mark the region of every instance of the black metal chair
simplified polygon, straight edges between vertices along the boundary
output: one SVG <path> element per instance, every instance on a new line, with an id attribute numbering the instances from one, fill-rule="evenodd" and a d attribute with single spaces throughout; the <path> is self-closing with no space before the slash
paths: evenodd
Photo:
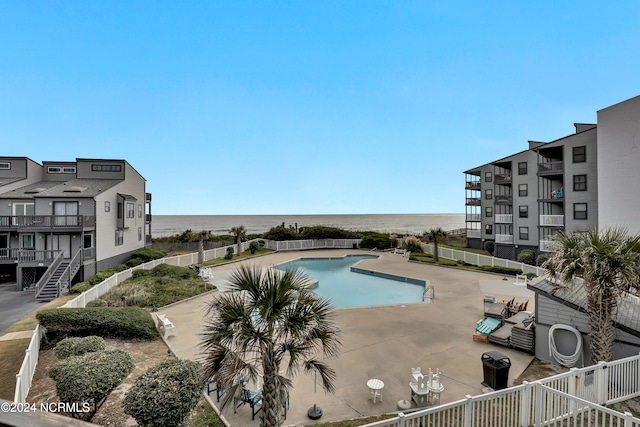
<path id="1" fill-rule="evenodd" d="M 254 420 L 256 414 L 262 410 L 262 388 L 258 390 L 251 390 L 246 388 L 246 382 L 243 386 L 240 401 L 235 407 L 234 412 L 241 406 L 245 404 L 249 404 L 252 410 L 252 420 Z M 257 405 L 260 408 L 256 409 Z"/>

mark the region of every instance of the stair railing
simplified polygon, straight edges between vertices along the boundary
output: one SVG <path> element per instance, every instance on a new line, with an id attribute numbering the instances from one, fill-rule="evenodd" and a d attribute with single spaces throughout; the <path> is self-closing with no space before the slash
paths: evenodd
<path id="1" fill-rule="evenodd" d="M 48 282 L 60 265 L 64 257 L 64 251 L 59 251 L 53 262 L 49 266 L 44 274 L 36 284 L 36 298 L 39 296 L 47 282 Z"/>
<path id="2" fill-rule="evenodd" d="M 79 269 L 81 265 L 82 261 L 82 250 L 78 250 L 66 268 L 61 275 L 56 283 L 57 292 L 57 296 L 61 295 L 63 291 L 70 287 L 73 278 Z"/>

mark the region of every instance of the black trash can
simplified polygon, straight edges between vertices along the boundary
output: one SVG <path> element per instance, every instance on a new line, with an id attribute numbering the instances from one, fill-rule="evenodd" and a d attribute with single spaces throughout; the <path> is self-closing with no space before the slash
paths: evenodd
<path id="1" fill-rule="evenodd" d="M 505 354 L 495 351 L 484 352 L 481 358 L 483 365 L 484 380 L 482 384 L 487 387 L 490 387 L 495 390 L 503 389 L 508 387 L 508 378 L 511 365 L 510 359 Z"/>

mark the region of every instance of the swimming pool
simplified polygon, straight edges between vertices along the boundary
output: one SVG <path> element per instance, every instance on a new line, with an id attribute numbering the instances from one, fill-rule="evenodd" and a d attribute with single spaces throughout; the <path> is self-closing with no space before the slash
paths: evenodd
<path id="1" fill-rule="evenodd" d="M 356 307 L 395 304 L 414 302 L 422 302 L 422 298 L 425 287 L 424 281 L 365 270 L 352 266 L 361 260 L 379 258 L 374 255 L 348 255 L 344 257 L 320 258 L 303 258 L 278 265 L 276 268 L 282 270 L 293 267 L 298 267 L 313 279 L 318 280 L 318 286 L 313 289 L 319 295 L 330 299 L 336 308 Z"/>

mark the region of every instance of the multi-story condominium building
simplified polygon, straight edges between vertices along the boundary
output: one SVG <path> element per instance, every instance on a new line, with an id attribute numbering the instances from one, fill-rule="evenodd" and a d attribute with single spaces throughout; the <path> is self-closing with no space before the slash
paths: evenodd
<path id="1" fill-rule="evenodd" d="M 640 193 L 637 189 L 640 182 L 640 96 L 598 111 L 598 124 L 575 124 L 575 133 L 550 142 L 530 141 L 528 149 L 520 152 L 465 171 L 467 243 L 469 247 L 483 249 L 486 241 L 494 241 L 494 256 L 515 259 L 522 250 L 529 249 L 537 253 L 549 251 L 552 236 L 559 231 L 572 232 L 597 227 L 623 226 L 633 232 L 640 232 L 640 221 L 637 214 L 640 210 Z"/>
<path id="2" fill-rule="evenodd" d="M 39 164 L 26 157 L 0 157 L 0 280 L 5 281 L 16 281 L 18 290 L 35 289 L 37 298 L 45 300 L 54 298 L 74 281 L 87 280 L 101 270 L 126 262 L 133 251 L 151 244 L 151 194 L 146 192 L 146 181 L 126 160 L 98 159 L 77 159 L 73 162 L 43 162 Z"/>

